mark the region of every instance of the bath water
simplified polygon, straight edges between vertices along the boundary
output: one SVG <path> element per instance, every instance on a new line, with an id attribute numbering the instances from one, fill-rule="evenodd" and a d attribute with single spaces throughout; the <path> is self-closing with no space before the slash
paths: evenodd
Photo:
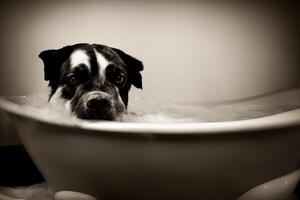
<path id="1" fill-rule="evenodd" d="M 205 122 L 209 122 L 230 121 L 252 119 L 276 114 L 295 109 L 300 108 L 300 97 L 298 100 L 299 94 L 294 100 L 289 102 L 285 100 L 280 101 L 276 95 L 260 98 L 254 100 L 235 103 L 223 103 L 207 105 L 200 104 L 168 104 L 155 102 L 144 98 L 143 96 L 135 97 L 130 103 L 128 107 L 128 113 L 123 115 L 121 121 L 127 122 L 170 123 Z M 81 121 L 67 111 L 63 102 L 58 102 L 54 104 L 47 103 L 48 95 L 40 93 L 29 96 L 22 97 L 22 104 L 28 108 L 41 113 L 46 118 L 57 120 L 59 121 L 68 119 L 68 121 L 73 120 L 77 122 Z"/>

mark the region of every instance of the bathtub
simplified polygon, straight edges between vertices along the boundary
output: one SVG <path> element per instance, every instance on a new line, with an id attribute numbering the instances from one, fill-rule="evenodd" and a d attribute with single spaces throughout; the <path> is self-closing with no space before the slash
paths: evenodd
<path id="1" fill-rule="evenodd" d="M 94 196 L 98 199 L 127 200 L 181 200 L 185 199 L 222 200 L 237 199 L 241 200 L 254 199 L 259 200 L 292 199 L 292 193 L 300 177 L 300 108 L 266 117 L 238 121 L 186 123 L 145 123 L 123 122 L 106 122 L 94 124 L 87 122 L 75 124 L 66 120 L 58 123 L 47 119 L 36 112 L 29 112 L 15 101 L 1 98 L 0 103 L 0 109 L 6 112 L 11 119 L 23 143 L 48 183 L 53 192 L 66 191 L 74 191 Z M 295 100 L 299 100 L 300 88 L 292 91 L 297 94 Z"/>

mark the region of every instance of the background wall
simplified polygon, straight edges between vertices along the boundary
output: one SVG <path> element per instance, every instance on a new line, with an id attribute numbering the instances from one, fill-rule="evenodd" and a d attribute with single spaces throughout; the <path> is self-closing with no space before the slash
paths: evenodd
<path id="1" fill-rule="evenodd" d="M 148 98 L 160 101 L 187 102 L 215 101 L 241 98 L 300 85 L 300 69 L 298 60 L 296 34 L 298 23 L 297 12 L 291 10 L 287 2 L 269 5 L 261 1 L 245 3 L 201 1 L 75 1 L 12 1 L 2 2 L 0 16 L 1 29 L 0 42 L 0 95 L 20 95 L 45 90 L 47 84 L 43 79 L 43 65 L 38 55 L 42 50 L 62 47 L 66 45 L 80 42 L 97 43 L 113 46 L 121 49 L 143 61 L 145 66 L 143 95 Z"/>

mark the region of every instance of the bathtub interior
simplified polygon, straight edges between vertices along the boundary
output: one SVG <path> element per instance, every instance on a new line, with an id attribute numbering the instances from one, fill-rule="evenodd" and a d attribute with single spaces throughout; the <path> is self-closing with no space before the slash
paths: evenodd
<path id="1" fill-rule="evenodd" d="M 5 110 L 12 113 L 49 124 L 99 131 L 105 131 L 117 133 L 133 133 L 162 134 L 183 134 L 214 133 L 216 134 L 230 132 L 234 132 L 263 129 L 272 129 L 276 127 L 285 127 L 298 124 L 300 119 L 300 88 L 292 88 L 294 89 L 285 90 L 247 98 L 228 101 L 220 101 L 216 102 L 192 104 L 165 104 L 147 99 L 141 94 L 132 98 L 129 104 L 128 113 L 124 115 L 122 121 L 82 120 L 77 118 L 65 109 L 64 104 L 58 105 L 52 105 L 47 102 L 48 97 L 47 93 L 37 93 L 25 96 L 17 96 L 3 97 L 0 100 L 0 106 Z M 9 142 L 17 144 L 20 141 L 14 126 L 5 112 L 3 112 L 5 120 L 0 123 L 9 122 L 1 126 L 4 133 L 8 133 L 8 130 L 14 130 L 11 133 L 14 139 Z"/>
<path id="2" fill-rule="evenodd" d="M 128 113 L 123 116 L 122 122 L 151 123 L 188 123 L 211 122 L 217 122 L 236 121 L 252 119 L 269 116 L 293 110 L 300 108 L 300 88 L 294 88 L 289 90 L 279 91 L 242 99 L 237 99 L 228 101 L 208 102 L 177 104 L 164 102 L 164 103 L 145 98 L 142 94 L 131 95 L 128 108 Z M 38 117 L 50 119 L 54 119 L 58 122 L 74 120 L 74 124 L 85 120 L 79 120 L 65 108 L 65 104 L 63 102 L 56 104 L 49 104 L 48 99 L 48 94 L 45 92 L 24 96 L 17 96 L 5 97 L 5 99 L 19 107 L 26 113 L 35 113 Z"/>

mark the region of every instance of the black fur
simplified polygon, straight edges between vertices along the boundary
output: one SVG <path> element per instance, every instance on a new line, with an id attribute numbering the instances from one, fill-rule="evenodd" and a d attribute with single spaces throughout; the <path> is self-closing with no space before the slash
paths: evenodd
<path id="1" fill-rule="evenodd" d="M 118 49 L 109 47 L 104 45 L 81 43 L 57 49 L 48 50 L 41 52 L 39 56 L 44 61 L 44 79 L 49 82 L 51 89 L 49 100 L 50 100 L 60 86 L 62 89 L 60 97 L 67 100 L 71 100 L 72 110 L 79 118 L 108 119 L 114 120 L 115 116 L 123 112 L 122 104 L 118 99 L 118 95 L 120 96 L 126 108 L 128 104 L 128 95 L 131 85 L 133 85 L 138 88 L 142 89 L 142 77 L 140 72 L 143 70 L 143 66 L 142 62 Z M 95 91 L 99 91 L 99 95 L 106 94 L 102 97 L 116 103 L 112 104 L 114 108 L 108 111 L 102 112 L 101 108 L 92 112 L 93 109 L 88 110 L 84 106 L 87 100 L 86 96 L 90 93 Z M 71 69 L 70 62 L 70 56 L 74 51 L 79 49 L 84 50 L 89 58 L 90 66 L 90 70 L 83 63 Z M 107 67 L 105 73 L 105 81 L 103 82 L 99 74 L 99 68 L 95 54 L 95 50 L 102 54 L 110 63 Z M 117 82 L 116 79 L 122 79 L 121 83 Z"/>

